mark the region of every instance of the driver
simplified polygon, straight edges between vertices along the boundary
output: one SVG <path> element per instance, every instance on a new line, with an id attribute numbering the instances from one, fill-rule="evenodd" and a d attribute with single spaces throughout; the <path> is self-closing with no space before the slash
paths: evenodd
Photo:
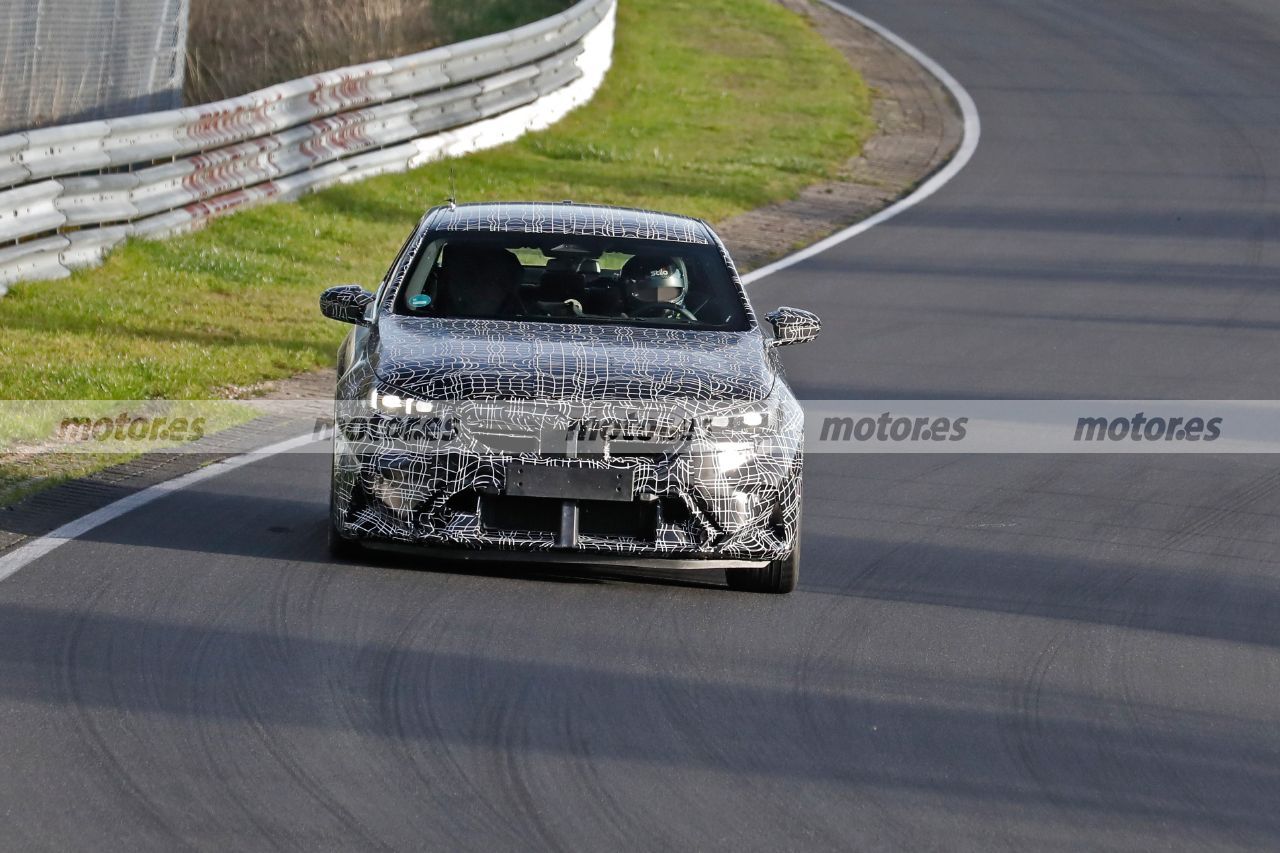
<path id="1" fill-rule="evenodd" d="M 650 314 L 662 313 L 660 308 L 650 308 L 649 306 L 661 305 L 670 306 L 667 313 L 674 315 L 681 315 L 688 287 L 684 267 L 675 259 L 667 256 L 637 255 L 627 261 L 619 274 L 628 313 L 634 315 L 638 312 Z"/>

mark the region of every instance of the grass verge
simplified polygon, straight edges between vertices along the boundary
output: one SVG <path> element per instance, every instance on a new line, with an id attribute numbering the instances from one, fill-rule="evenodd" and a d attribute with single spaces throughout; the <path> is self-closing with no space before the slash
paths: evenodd
<path id="1" fill-rule="evenodd" d="M 206 448 L 199 440 L 260 417 L 262 411 L 244 403 L 229 400 L 69 401 L 49 400 L 16 404 L 0 401 L 0 507 L 10 505 L 35 492 L 65 480 L 79 478 L 150 453 L 180 450 L 197 452 Z"/>
<path id="2" fill-rule="evenodd" d="M 0 399 L 131 400 L 159 398 L 194 399 L 223 396 L 229 387 L 250 385 L 330 364 L 345 328 L 320 317 L 315 300 L 322 288 L 345 281 L 374 285 L 408 231 L 426 208 L 445 198 L 452 168 L 462 200 L 574 200 L 666 209 L 716 220 L 796 195 L 804 186 L 828 177 L 852 155 L 871 131 L 867 88 L 846 61 L 801 18 L 770 0 L 621 0 L 613 70 L 594 100 L 552 128 L 498 149 L 309 196 L 298 203 L 264 207 L 230 216 L 193 235 L 162 242 L 133 242 L 112 254 L 104 265 L 59 281 L 16 285 L 0 303 L 4 358 L 0 360 Z M 30 480 L 30 462 L 20 472 L 0 462 L 0 481 Z"/>

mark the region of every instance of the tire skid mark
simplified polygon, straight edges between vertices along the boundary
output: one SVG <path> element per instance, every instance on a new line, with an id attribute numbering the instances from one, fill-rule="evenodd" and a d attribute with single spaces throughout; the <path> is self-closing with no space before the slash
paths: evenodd
<path id="1" fill-rule="evenodd" d="M 539 752 L 530 750 L 530 741 L 528 729 L 530 717 L 525 712 L 533 686 L 528 680 L 522 680 L 517 689 L 506 692 L 509 701 L 496 704 L 491 718 L 496 736 L 496 747 L 494 754 L 496 776 L 502 781 L 509 807 L 514 805 L 516 814 L 529 833 L 522 836 L 522 843 L 531 847 L 530 839 L 537 839 L 539 848 L 557 851 L 567 851 L 571 849 L 560 841 L 556 830 L 539 806 L 534 786 L 527 781 L 528 772 L 525 764 L 529 755 L 537 757 Z"/>
<path id="2" fill-rule="evenodd" d="M 778 766 L 795 765 L 799 738 L 793 737 L 795 720 L 803 718 L 803 697 L 794 689 L 780 690 L 770 705 L 751 703 L 749 686 L 740 699 L 736 682 L 745 676 L 753 683 L 771 662 L 767 639 L 780 622 L 801 618 L 802 590 L 792 594 L 781 608 L 773 608 L 752 597 L 715 590 L 708 593 L 722 597 L 710 603 L 713 612 L 722 613 L 727 609 L 750 608 L 767 620 L 747 632 L 731 628 L 715 646 L 718 654 L 728 655 L 730 670 L 720 670 L 710 682 L 700 676 L 708 670 L 706 633 L 719 630 L 713 620 L 677 617 L 675 609 L 667 614 L 667 657 L 653 665 L 690 676 L 658 680 L 656 697 L 680 746 L 672 748 L 692 764 L 732 775 L 732 790 L 717 792 L 745 810 L 750 820 L 726 827 L 727 834 L 713 840 L 717 847 L 758 845 L 764 827 L 795 845 L 837 849 L 849 842 L 820 822 L 812 806 L 802 811 L 781 803 L 773 771 Z M 712 842 L 706 834 L 719 824 L 699 825 L 701 844 Z M 829 767 L 833 756 L 825 751 L 820 767 Z"/>
<path id="3" fill-rule="evenodd" d="M 664 824 L 663 814 L 650 814 L 646 821 L 637 814 L 638 804 L 625 801 L 615 794 L 615 784 L 603 772 L 593 748 L 592 732 L 603 738 L 627 737 L 635 732 L 618 732 L 611 726 L 610 709 L 615 704 L 627 704 L 628 697 L 619 696 L 613 680 L 606 686 L 595 684 L 574 684 L 572 692 L 556 691 L 564 711 L 560 741 L 567 747 L 566 770 L 576 787 L 580 812 L 575 830 L 584 839 L 565 838 L 570 847 L 587 843 L 588 834 L 583 830 L 590 817 L 592 828 L 600 832 L 608 832 L 613 846 L 621 850 L 639 838 L 647 838 L 653 846 L 673 846 L 675 839 L 660 838 L 655 827 Z M 658 628 L 671 619 L 670 608 L 671 602 L 665 594 L 647 603 L 644 614 L 636 618 L 637 628 L 620 649 L 644 654 L 644 664 L 649 667 L 661 667 L 669 664 L 660 651 L 664 646 Z M 651 698 L 639 695 L 630 701 L 645 702 Z"/>
<path id="4" fill-rule="evenodd" d="M 93 587 L 88 589 L 85 600 L 72 619 L 63 644 L 61 682 L 70 707 L 75 709 L 76 723 L 85 743 L 109 771 L 106 775 L 112 787 L 135 815 L 142 820 L 148 830 L 175 840 L 181 836 L 171 821 L 145 788 L 134 779 L 131 768 L 121 760 L 113 746 L 111 736 L 103 731 L 102 723 L 95 711 L 98 701 L 88 701 L 81 688 L 79 676 L 83 671 L 78 665 L 80 657 L 87 652 L 81 645 L 85 640 L 84 633 L 90 622 L 92 612 L 97 610 L 111 585 L 110 576 L 105 576 Z M 101 655 L 105 652 L 99 647 L 86 653 Z M 113 680 L 110 687 L 113 692 L 118 688 Z M 110 655 L 110 646 L 104 651 Z"/>
<path id="5" fill-rule="evenodd" d="M 1203 513 L 1197 513 L 1194 519 L 1166 538 L 1163 549 L 1181 549 L 1196 539 L 1209 534 L 1217 527 L 1235 518 L 1239 512 L 1256 503 L 1280 489 L 1280 470 L 1259 477 L 1233 491 L 1215 508 Z"/>
<path id="6" fill-rule="evenodd" d="M 505 829 L 503 816 L 487 801 L 491 793 L 473 781 L 464 761 L 458 755 L 445 723 L 438 715 L 433 697 L 433 682 L 438 676 L 436 656 L 422 653 L 421 649 L 433 638 L 445 637 L 449 634 L 450 595 L 446 592 L 435 607 L 421 608 L 404 622 L 377 670 L 376 691 L 381 716 L 391 723 L 392 746 L 421 788 L 453 819 L 431 827 L 448 835 L 453 846 L 465 847 L 471 834 L 481 830 Z M 487 826 L 459 826 L 460 799 L 472 806 L 467 812 L 468 820 L 474 820 L 477 811 L 484 812 L 489 821 Z M 425 755 L 418 742 L 432 743 L 434 749 Z M 421 666 L 416 673 L 411 667 L 415 662 Z"/>
<path id="7" fill-rule="evenodd" d="M 492 705 L 476 700 L 475 694 L 485 687 L 483 669 L 464 673 L 452 657 L 433 655 L 426 650 L 457 630 L 469 631 L 469 643 L 478 661 L 483 649 L 495 646 L 494 625 L 488 624 L 478 633 L 471 624 L 458 630 L 454 623 L 465 613 L 449 604 L 454 590 L 477 582 L 464 575 L 454 578 L 440 576 L 448 591 L 435 604 L 412 615 L 399 632 L 394 647 L 379 669 L 377 692 L 383 717 L 391 721 L 395 747 L 417 782 L 443 806 L 449 821 L 431 824 L 432 829 L 447 834 L 457 847 L 468 847 L 476 836 L 489 838 L 491 848 L 516 850 L 528 843 L 519 821 L 511 812 L 505 789 L 495 786 L 490 778 L 482 776 L 477 756 L 492 748 L 500 734 L 485 712 L 495 706 L 500 710 L 511 685 L 500 685 L 500 693 L 484 696 Z M 451 715 L 462 706 L 473 712 L 463 719 Z"/>
<path id="8" fill-rule="evenodd" d="M 1135 633 L 1130 630 L 1119 631 L 1112 668 L 1121 694 L 1120 709 L 1128 726 L 1129 735 L 1136 738 L 1143 749 L 1150 755 L 1157 755 L 1162 747 L 1152 735 L 1150 726 L 1139 713 L 1139 698 L 1133 682 L 1132 668 L 1128 663 Z M 1194 785 L 1180 773 L 1175 766 L 1166 770 L 1162 778 L 1164 782 L 1171 783 L 1181 796 L 1181 803 L 1191 807 L 1202 821 L 1213 819 L 1213 810 Z M 1191 821 L 1184 821 L 1183 831 L 1206 850 L 1220 843 L 1219 837 L 1197 830 L 1198 824 Z M 1127 626 L 1132 627 L 1141 606 L 1136 606 L 1128 612 Z M 1230 831 L 1231 827 L 1226 822 L 1214 821 L 1219 824 L 1217 829 Z"/>
<path id="9" fill-rule="evenodd" d="M 185 674 L 189 676 L 186 706 L 191 710 L 193 719 L 198 719 L 200 711 L 206 707 L 201 691 L 210 683 L 221 686 L 228 682 L 229 674 L 212 678 L 207 682 L 200 674 L 208 669 L 206 662 L 215 638 L 226 626 L 228 621 L 225 615 L 232 611 L 231 605 L 249 602 L 254 592 L 247 589 L 238 599 L 234 599 L 202 629 L 192 628 L 196 640 Z M 224 784 L 227 798 L 245 820 L 257 830 L 259 840 L 275 849 L 281 849 L 276 836 L 278 827 L 260 812 L 260 803 L 231 784 Z M 224 744 L 213 739 L 219 734 L 213 725 L 192 725 L 193 736 L 198 743 L 203 763 L 214 770 L 215 775 L 224 782 L 233 775 L 226 772 L 224 764 L 229 755 Z"/>
<path id="10" fill-rule="evenodd" d="M 1040 791 L 1045 803 L 1056 803 L 1059 799 L 1055 782 L 1057 767 L 1046 765 L 1039 755 L 1039 745 L 1049 737 L 1043 726 L 1043 705 L 1045 684 L 1064 650 L 1087 639 L 1088 635 L 1068 620 L 1053 620 L 1053 629 L 1023 669 L 1021 677 L 1010 698 L 1010 722 L 1003 727 L 1002 738 L 1011 757 Z M 1135 579 L 1132 571 L 1118 578 L 1099 571 L 1084 582 L 1072 585 L 1072 607 L 1080 609 L 1100 609 L 1108 606 Z M 1042 474 L 1033 488 L 1046 488 L 1061 479 L 1069 467 L 1069 460 L 1062 460 Z M 1111 543 L 1091 540 L 1084 556 L 1091 560 L 1105 559 Z M 1033 601 L 1027 600 L 1022 612 L 1033 611 Z M 1008 495 L 999 504 L 1010 502 L 1014 496 Z"/>
<path id="11" fill-rule="evenodd" d="M 828 659 L 826 652 L 835 652 L 830 657 L 834 660 L 854 661 L 863 657 L 861 648 L 866 641 L 865 621 L 855 618 L 847 622 L 833 617 L 841 611 L 847 611 L 848 605 L 835 596 L 825 596 L 811 619 L 798 659 L 793 681 L 793 690 L 797 698 L 797 713 L 808 735 L 797 742 L 813 762 L 820 765 L 831 760 L 831 753 L 825 746 L 825 735 L 831 731 L 831 721 L 822 719 L 815 699 L 833 688 L 821 664 Z M 868 786 L 861 789 L 859 796 L 876 813 L 877 843 L 902 850 L 918 849 L 926 844 L 906 821 L 895 820 L 887 803 Z M 853 606 L 864 614 L 876 608 L 878 603 L 868 599 L 855 599 Z M 846 846 L 855 842 L 850 838 L 840 838 L 835 846 Z"/>
<path id="12" fill-rule="evenodd" d="M 264 639 L 254 643 L 249 655 L 215 657 L 216 669 L 225 669 L 224 676 L 213 683 L 227 685 L 225 696 L 230 702 L 234 718 L 243 720 L 248 731 L 296 789 L 313 802 L 353 839 L 357 839 L 363 848 L 386 849 L 387 845 L 374 835 L 342 802 L 340 798 L 307 770 L 293 745 L 283 738 L 283 727 L 262 718 L 255 701 L 260 685 L 269 670 L 279 671 L 279 678 L 270 680 L 275 685 L 290 685 L 291 660 L 287 650 L 289 639 L 284 627 L 288 590 L 296 567 L 290 567 L 278 573 L 273 584 L 267 611 L 267 627 L 269 631 Z M 277 845 L 282 834 L 277 823 L 258 817 L 259 801 L 244 798 L 241 807 L 254 814 L 254 824 L 263 827 L 265 839 Z M 206 754 L 211 760 L 224 749 L 218 743 L 205 740 Z M 238 611 L 252 610 L 252 602 L 261 600 L 250 589 Z M 195 667 L 196 672 L 202 670 L 205 654 L 217 650 L 207 641 Z M 294 849 L 305 850 L 308 845 L 295 839 Z M 211 627 L 225 629 L 225 620 Z M 207 634 L 211 639 L 216 633 L 211 629 Z M 193 683 L 198 686 L 202 679 L 196 678 Z"/>

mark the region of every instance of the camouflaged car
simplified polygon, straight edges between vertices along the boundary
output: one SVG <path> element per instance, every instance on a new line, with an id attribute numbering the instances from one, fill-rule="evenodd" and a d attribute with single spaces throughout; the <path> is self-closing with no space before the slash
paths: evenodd
<path id="1" fill-rule="evenodd" d="M 786 307 L 768 314 L 769 332 L 762 330 L 723 243 L 700 219 L 586 204 L 449 204 L 429 211 L 415 228 L 374 294 L 354 285 L 331 288 L 319 300 L 325 316 L 355 325 L 339 351 L 332 475 L 330 545 L 337 556 L 351 558 L 366 546 L 466 558 L 723 569 L 732 588 L 776 592 L 794 590 L 799 568 L 803 429 L 801 408 L 783 378 L 777 347 L 812 340 L 820 329 L 815 315 Z"/>

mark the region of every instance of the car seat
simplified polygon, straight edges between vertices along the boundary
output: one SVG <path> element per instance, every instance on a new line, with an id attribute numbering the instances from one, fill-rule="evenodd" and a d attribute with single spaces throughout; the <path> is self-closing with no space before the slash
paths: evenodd
<path id="1" fill-rule="evenodd" d="M 523 275 L 523 266 L 513 252 L 497 247 L 469 246 L 464 244 L 446 246 L 442 288 L 445 292 L 443 315 L 448 316 L 497 317 L 523 313 L 518 292 Z"/>

